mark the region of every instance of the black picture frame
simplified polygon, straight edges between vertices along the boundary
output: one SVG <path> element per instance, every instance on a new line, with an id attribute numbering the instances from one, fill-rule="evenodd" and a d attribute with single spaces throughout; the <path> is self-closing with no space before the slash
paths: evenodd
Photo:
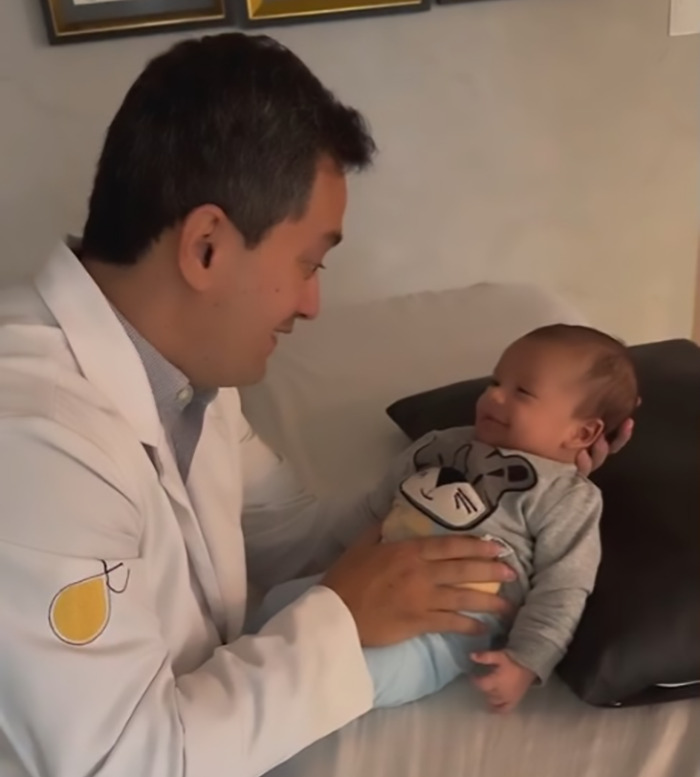
<path id="1" fill-rule="evenodd" d="M 40 0 L 46 26 L 49 43 L 55 45 L 92 40 L 170 31 L 177 31 L 232 24 L 234 20 L 234 11 L 231 0 Z"/>
<path id="2" fill-rule="evenodd" d="M 235 0 L 235 16 L 237 24 L 244 28 L 253 28 L 286 25 L 331 20 L 403 13 L 412 13 L 430 10 L 432 0 Z"/>

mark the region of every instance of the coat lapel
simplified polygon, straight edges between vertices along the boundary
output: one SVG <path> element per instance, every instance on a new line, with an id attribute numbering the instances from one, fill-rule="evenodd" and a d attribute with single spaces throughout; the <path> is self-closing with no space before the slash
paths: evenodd
<path id="1" fill-rule="evenodd" d="M 223 642 L 227 633 L 226 608 L 222 599 L 220 586 L 209 550 L 209 546 L 202 531 L 201 518 L 183 482 L 173 454 L 163 433 L 158 447 L 150 451 L 151 459 L 158 473 L 160 483 L 168 496 L 187 548 L 188 557 L 193 571 L 198 581 L 209 608 L 210 614 Z"/>
<path id="2" fill-rule="evenodd" d="M 237 637 L 242 627 L 242 615 L 245 611 L 246 568 L 240 519 L 242 503 L 239 450 L 234 419 L 228 417 L 224 391 L 207 409 L 200 441 L 192 461 L 188 483 L 188 491 L 201 528 L 218 585 L 223 607 L 222 619 L 226 626 L 225 634 L 229 640 Z M 197 455 L 206 448 L 207 456 Z"/>

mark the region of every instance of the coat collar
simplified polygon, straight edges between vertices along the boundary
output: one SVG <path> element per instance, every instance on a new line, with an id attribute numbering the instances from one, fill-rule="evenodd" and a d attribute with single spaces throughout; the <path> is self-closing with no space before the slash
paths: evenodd
<path id="1" fill-rule="evenodd" d="M 161 424 L 147 375 L 137 351 L 101 290 L 72 251 L 64 244 L 59 244 L 34 280 L 34 285 L 63 332 L 81 371 L 89 382 L 107 396 L 136 432 L 142 443 L 154 447 L 158 445 L 161 434 Z"/>

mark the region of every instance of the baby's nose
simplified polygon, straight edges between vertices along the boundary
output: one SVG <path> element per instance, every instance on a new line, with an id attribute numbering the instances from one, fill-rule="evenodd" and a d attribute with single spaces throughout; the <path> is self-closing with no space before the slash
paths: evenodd
<path id="1" fill-rule="evenodd" d="M 502 386 L 492 386 L 489 392 L 489 396 L 491 400 L 498 404 L 502 404 L 505 402 L 506 396 Z"/>

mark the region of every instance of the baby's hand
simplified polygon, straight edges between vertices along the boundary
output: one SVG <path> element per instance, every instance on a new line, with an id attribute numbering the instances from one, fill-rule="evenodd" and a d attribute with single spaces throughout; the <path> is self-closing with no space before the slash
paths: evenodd
<path id="1" fill-rule="evenodd" d="M 493 712 L 504 713 L 511 711 L 518 703 L 535 680 L 536 676 L 532 671 L 523 667 L 514 661 L 503 651 L 491 651 L 471 654 L 472 660 L 479 664 L 490 665 L 494 668 L 485 676 L 472 678 L 474 683 L 484 694 Z"/>

